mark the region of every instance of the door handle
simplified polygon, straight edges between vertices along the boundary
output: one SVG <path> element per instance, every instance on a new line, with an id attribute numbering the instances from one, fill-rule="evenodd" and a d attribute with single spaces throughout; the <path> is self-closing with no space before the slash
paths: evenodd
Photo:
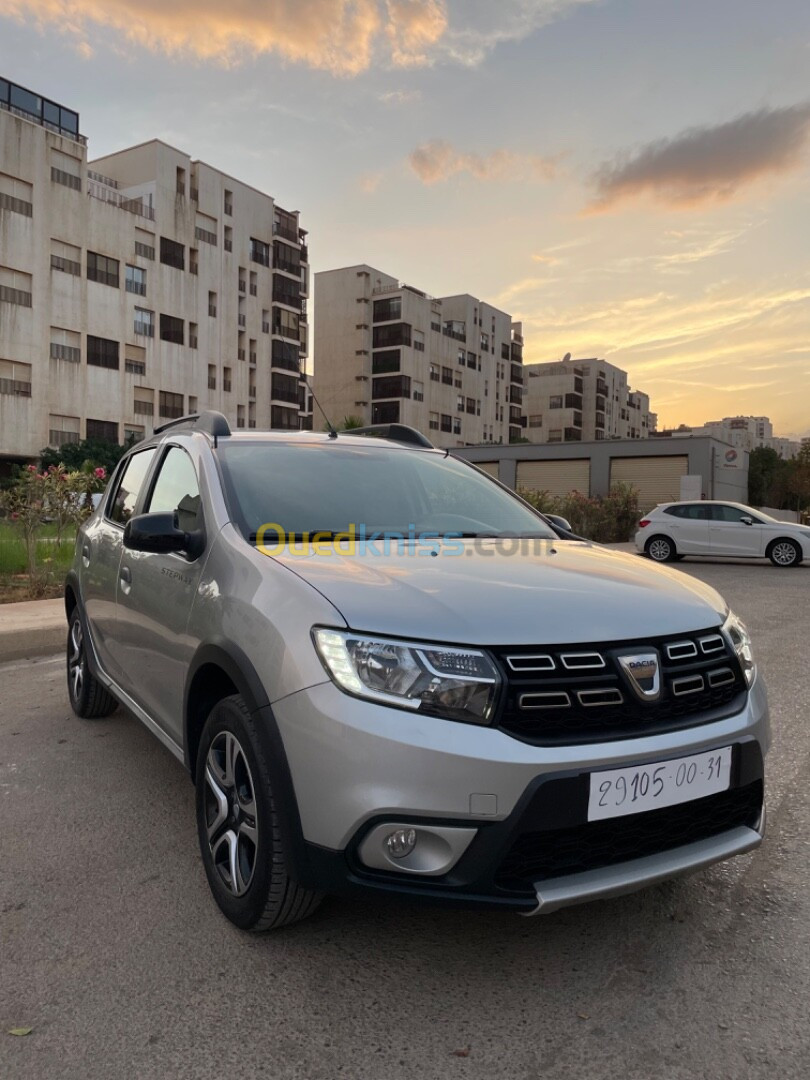
<path id="1" fill-rule="evenodd" d="M 126 566 L 122 566 L 119 571 L 119 579 L 122 592 L 126 595 L 130 594 L 132 583 L 132 577 L 130 568 Z"/>
<path id="2" fill-rule="evenodd" d="M 82 549 L 82 562 L 85 567 L 89 566 L 90 560 L 91 548 L 89 542 L 84 542 Z"/>

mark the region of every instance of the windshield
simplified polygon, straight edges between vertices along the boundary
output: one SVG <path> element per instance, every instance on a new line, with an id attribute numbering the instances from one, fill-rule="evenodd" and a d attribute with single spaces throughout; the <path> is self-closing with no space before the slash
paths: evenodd
<path id="1" fill-rule="evenodd" d="M 554 539 L 555 535 L 537 514 L 486 476 L 459 460 L 436 453 L 375 446 L 364 446 L 339 440 L 328 443 L 230 442 L 220 444 L 220 458 L 228 497 L 244 537 L 254 540 L 262 527 L 270 524 L 295 537 L 321 532 L 336 534 L 365 528 L 366 533 L 396 533 L 406 537 L 423 534 L 481 537 L 506 533 Z"/>

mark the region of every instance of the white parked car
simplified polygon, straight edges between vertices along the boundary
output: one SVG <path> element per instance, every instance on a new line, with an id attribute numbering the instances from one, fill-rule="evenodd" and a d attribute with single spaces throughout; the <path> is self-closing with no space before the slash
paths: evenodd
<path id="1" fill-rule="evenodd" d="M 686 556 L 749 558 L 769 558 L 774 565 L 781 567 L 797 566 L 805 559 L 810 559 L 810 527 L 777 520 L 762 512 L 739 503 L 715 501 L 701 501 L 660 504 L 639 522 L 635 538 L 636 549 L 657 562 L 678 560 Z"/>

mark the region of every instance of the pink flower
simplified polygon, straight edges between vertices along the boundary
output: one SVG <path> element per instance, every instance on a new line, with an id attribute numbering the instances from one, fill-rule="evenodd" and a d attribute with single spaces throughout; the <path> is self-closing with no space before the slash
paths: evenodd
<path id="1" fill-rule="evenodd" d="M 104 467 L 99 467 L 94 470 L 94 474 L 95 478 L 102 480 L 106 478 L 106 471 Z"/>
<path id="2" fill-rule="evenodd" d="M 18 520 L 19 518 L 19 514 L 15 512 L 10 515 L 11 520 Z"/>
<path id="3" fill-rule="evenodd" d="M 27 466 L 27 471 L 30 473 L 37 473 L 37 466 L 32 464 Z"/>

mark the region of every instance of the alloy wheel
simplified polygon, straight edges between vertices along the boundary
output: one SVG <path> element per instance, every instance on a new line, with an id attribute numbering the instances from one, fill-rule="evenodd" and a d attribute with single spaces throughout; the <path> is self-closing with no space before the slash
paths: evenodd
<path id="1" fill-rule="evenodd" d="M 788 566 L 792 565 L 796 558 L 796 551 L 792 544 L 784 542 L 776 544 L 772 550 L 772 557 L 774 562 L 781 566 Z"/>
<path id="2" fill-rule="evenodd" d="M 258 844 L 258 831 L 255 789 L 252 774 L 243 748 L 233 733 L 227 730 L 219 732 L 213 739 L 207 754 L 205 773 L 205 809 L 208 844 L 214 866 L 223 884 L 235 896 L 242 896 L 250 887 L 256 867 Z"/>
<path id="3" fill-rule="evenodd" d="M 666 561 L 671 556 L 671 546 L 668 541 L 661 539 L 651 541 L 648 549 L 648 553 L 653 560 L 658 561 Z"/>
<path id="4" fill-rule="evenodd" d="M 68 674 L 70 690 L 74 701 L 80 701 L 84 685 L 85 675 L 85 661 L 82 626 L 80 620 L 76 617 L 71 626 L 69 639 L 70 649 L 68 659 Z"/>

